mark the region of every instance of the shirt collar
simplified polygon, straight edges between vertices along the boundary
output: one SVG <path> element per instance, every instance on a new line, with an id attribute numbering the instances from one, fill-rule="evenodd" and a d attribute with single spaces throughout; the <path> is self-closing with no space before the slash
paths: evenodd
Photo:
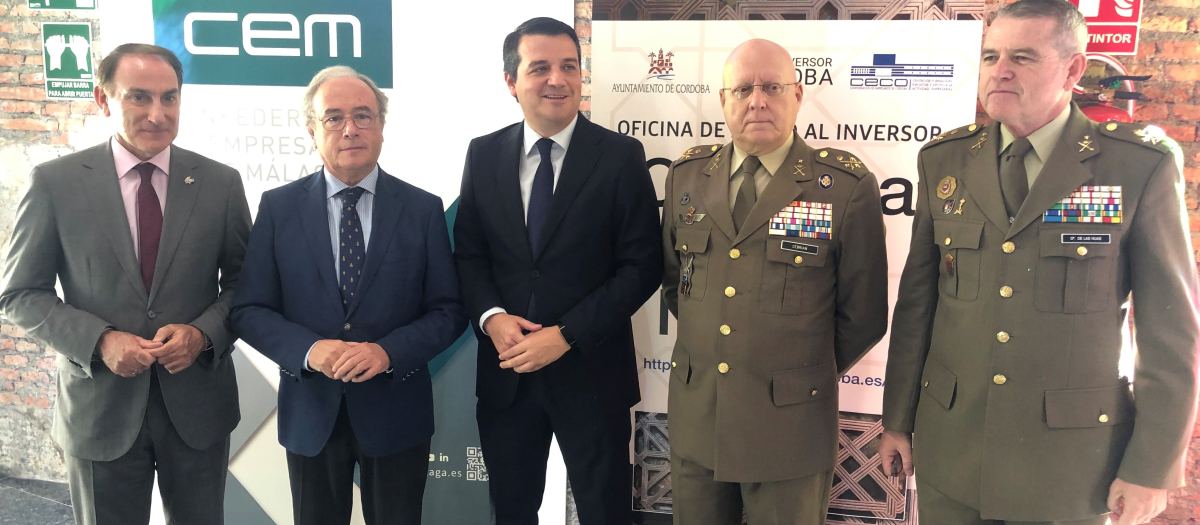
<path id="1" fill-rule="evenodd" d="M 1058 116 L 1048 123 L 1032 133 L 1027 137 L 1039 159 L 1046 161 L 1060 138 L 1071 113 L 1072 105 L 1068 104 Z M 1001 124 L 1002 141 L 1000 150 L 1002 154 L 1016 138 L 1005 125 Z"/>
<path id="2" fill-rule="evenodd" d="M 548 138 L 565 150 L 567 149 L 578 121 L 578 113 L 569 124 L 556 134 Z M 531 128 L 526 120 L 523 124 L 524 134 L 524 152 L 527 157 L 535 153 L 536 142 L 543 137 Z"/>
<path id="3" fill-rule="evenodd" d="M 123 178 L 134 172 L 134 168 L 143 162 L 135 155 L 123 146 L 114 135 L 110 140 L 114 158 L 115 168 L 119 178 Z M 168 147 L 147 161 L 152 164 L 160 170 L 169 175 L 170 159 L 170 155 L 171 147 Z"/>
<path id="4" fill-rule="evenodd" d="M 794 143 L 795 138 L 795 134 L 790 134 L 784 144 L 777 149 L 765 155 L 759 156 L 759 160 L 763 168 L 767 169 L 768 173 L 773 176 L 786 159 Z M 745 158 L 750 155 L 739 149 L 735 144 L 731 166 L 730 177 L 737 172 Z"/>
<path id="5" fill-rule="evenodd" d="M 327 199 L 333 196 L 344 189 L 351 187 L 335 177 L 327 170 L 323 169 L 323 174 L 326 182 L 327 192 Z M 364 189 L 367 193 L 374 195 L 379 175 L 379 166 L 377 164 L 368 175 L 354 186 Z"/>

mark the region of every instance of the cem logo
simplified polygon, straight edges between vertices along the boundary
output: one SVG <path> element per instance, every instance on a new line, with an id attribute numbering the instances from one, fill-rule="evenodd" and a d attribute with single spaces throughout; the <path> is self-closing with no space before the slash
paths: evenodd
<path id="1" fill-rule="evenodd" d="M 334 65 L 347 65 L 372 78 L 381 88 L 391 88 L 393 71 L 392 56 L 391 0 L 361 0 L 354 2 L 327 2 L 320 0 L 261 0 L 254 2 L 239 0 L 153 0 L 156 43 L 175 52 L 184 64 L 184 84 L 275 86 L 305 86 L 318 70 Z"/>
<path id="2" fill-rule="evenodd" d="M 954 72 L 954 64 L 939 64 L 917 63 L 907 64 L 897 63 L 895 54 L 874 54 L 872 64 L 868 65 L 851 66 L 851 76 L 850 85 L 854 89 L 906 90 L 911 89 L 928 90 L 937 89 L 944 84 L 949 87 L 953 80 Z"/>

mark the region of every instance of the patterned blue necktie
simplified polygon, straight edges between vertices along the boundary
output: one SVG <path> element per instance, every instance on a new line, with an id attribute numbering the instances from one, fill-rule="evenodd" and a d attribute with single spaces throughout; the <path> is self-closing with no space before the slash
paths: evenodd
<path id="1" fill-rule="evenodd" d="M 343 205 L 339 226 L 340 248 L 339 246 L 341 292 L 344 308 L 348 308 L 353 299 L 358 285 L 361 280 L 361 272 L 366 255 L 365 242 L 359 215 L 356 206 L 365 189 L 357 187 L 344 188 L 338 193 L 342 195 Z"/>

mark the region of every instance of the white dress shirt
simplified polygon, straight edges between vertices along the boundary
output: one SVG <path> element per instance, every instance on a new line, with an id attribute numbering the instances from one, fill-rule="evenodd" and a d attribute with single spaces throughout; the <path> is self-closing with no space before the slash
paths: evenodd
<path id="1" fill-rule="evenodd" d="M 523 155 L 520 160 L 519 169 L 519 178 L 523 207 L 527 219 L 530 198 L 536 172 L 541 162 L 541 156 L 535 143 L 543 137 L 535 131 L 525 122 L 523 126 Z M 566 152 L 578 120 L 577 115 L 566 127 L 556 134 L 548 138 L 553 141 L 550 153 L 554 176 L 553 186 L 556 189 Z M 507 313 L 504 308 L 497 306 L 484 312 L 480 318 L 480 329 L 487 335 L 484 325 L 487 319 L 498 313 Z"/>

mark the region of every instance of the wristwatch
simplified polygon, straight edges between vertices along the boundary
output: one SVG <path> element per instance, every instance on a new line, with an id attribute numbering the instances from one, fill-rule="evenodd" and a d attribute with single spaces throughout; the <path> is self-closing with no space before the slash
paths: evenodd
<path id="1" fill-rule="evenodd" d="M 576 343 L 576 339 L 571 335 L 567 328 L 564 324 L 558 324 L 557 326 L 560 331 L 561 335 L 570 347 L 575 347 Z"/>

